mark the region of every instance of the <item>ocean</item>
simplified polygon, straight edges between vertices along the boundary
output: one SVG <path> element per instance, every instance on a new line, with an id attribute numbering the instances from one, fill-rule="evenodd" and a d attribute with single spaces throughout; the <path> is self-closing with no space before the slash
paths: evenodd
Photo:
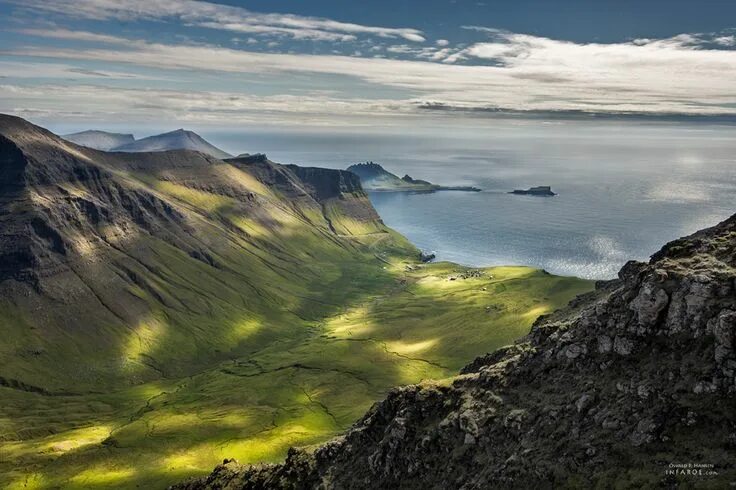
<path id="1" fill-rule="evenodd" d="M 474 266 L 519 264 L 540 267 L 552 273 L 595 279 L 611 279 L 628 259 L 645 260 L 668 241 L 712 225 L 736 213 L 736 125 L 695 122 L 652 122 L 613 120 L 567 120 L 559 121 L 502 119 L 460 124 L 447 119 L 444 126 L 362 130 L 349 129 L 312 131 L 263 128 L 234 133 L 203 133 L 211 142 L 232 152 L 266 153 L 272 161 L 343 169 L 353 163 L 371 160 L 400 176 L 409 175 L 444 185 L 474 185 L 484 190 L 478 193 L 450 191 L 427 194 L 371 193 L 370 198 L 385 223 L 408 237 L 418 247 L 436 253 L 438 259 Z M 549 184 L 558 195 L 553 197 L 509 195 L 512 189 Z"/>

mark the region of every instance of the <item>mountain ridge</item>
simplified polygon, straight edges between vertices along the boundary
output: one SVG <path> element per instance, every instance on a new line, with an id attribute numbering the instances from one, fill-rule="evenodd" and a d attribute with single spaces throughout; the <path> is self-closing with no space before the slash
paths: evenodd
<path id="1" fill-rule="evenodd" d="M 199 151 L 221 159 L 233 157 L 228 153 L 223 151 L 205 140 L 195 132 L 181 129 L 168 132 L 143 138 L 127 144 L 115 147 L 112 151 L 129 152 L 139 152 L 162 151 L 176 149 L 182 149 Z"/>
<path id="2" fill-rule="evenodd" d="M 189 150 L 198 151 L 220 159 L 232 158 L 231 155 L 208 142 L 195 132 L 179 128 L 179 129 L 139 139 L 135 139 L 132 134 L 113 133 L 96 130 L 90 130 L 60 136 L 64 139 L 73 143 L 93 149 L 111 152 L 156 152 L 174 150 Z"/>
<path id="3" fill-rule="evenodd" d="M 136 138 L 131 134 L 115 133 L 97 130 L 88 130 L 80 132 L 63 135 L 61 137 L 66 140 L 82 146 L 105 151 L 109 151 L 117 147 L 134 142 Z"/>
<path id="4" fill-rule="evenodd" d="M 337 229 L 343 236 L 366 232 L 387 233 L 354 176 L 344 171 L 323 169 L 311 173 L 311 181 L 302 181 L 294 169 L 267 161 L 258 166 L 230 164 L 204 154 L 188 150 L 135 153 L 109 153 L 78 146 L 15 117 L 0 116 L 0 149 L 5 158 L 0 175 L 0 221 L 1 279 L 5 300 L 15 300 L 22 310 L 37 308 L 47 299 L 65 304 L 48 310 L 59 317 L 46 321 L 45 331 L 55 324 L 62 329 L 67 317 L 89 318 L 89 324 L 126 324 L 151 306 L 133 295 L 109 297 L 106 288 L 142 288 L 152 295 L 151 302 L 171 307 L 174 303 L 143 277 L 160 275 L 150 260 L 132 256 L 150 253 L 138 243 L 149 242 L 155 248 L 165 245 L 181 257 L 175 261 L 195 262 L 211 268 L 211 274 L 218 274 L 228 260 L 217 256 L 243 249 L 248 266 L 262 269 L 276 266 L 260 252 L 253 230 L 269 227 L 276 233 L 285 226 L 314 227 L 306 233 L 324 236 L 328 245 L 349 252 L 353 246 L 335 235 Z M 220 205 L 221 213 L 210 215 L 180 199 L 193 199 L 207 209 Z M 286 260 L 284 244 L 275 249 L 277 241 L 269 241 L 269 247 L 281 256 L 275 262 Z M 44 377 L 38 370 L 33 378 L 24 382 L 43 386 Z M 115 278 L 110 284 L 89 285 L 106 277 Z M 279 183 L 279 193 L 270 190 L 271 179 Z M 285 272 L 275 268 L 266 275 L 284 276 Z M 86 309 L 85 304 L 103 304 L 100 310 Z M 27 358 L 27 363 L 39 364 L 43 357 Z M 268 288 L 260 288 L 257 295 L 269 297 Z M 218 245 L 208 235 L 226 238 Z M 247 222 L 236 216 L 247 212 Z M 24 379 L 10 372 L 7 377 Z M 102 274 L 97 268 L 110 270 Z"/>

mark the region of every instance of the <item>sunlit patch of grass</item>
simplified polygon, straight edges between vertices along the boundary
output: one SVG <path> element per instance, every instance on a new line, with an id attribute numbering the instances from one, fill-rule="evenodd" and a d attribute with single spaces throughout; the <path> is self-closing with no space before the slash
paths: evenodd
<path id="1" fill-rule="evenodd" d="M 225 457 L 234 457 L 240 461 L 253 462 L 263 461 L 272 462 L 282 459 L 289 447 L 307 445 L 322 441 L 339 430 L 327 416 L 318 412 L 307 411 L 300 416 L 291 420 L 287 423 L 274 428 L 255 438 L 228 442 L 219 452 Z"/>
<path id="2" fill-rule="evenodd" d="M 63 440 L 59 441 L 50 441 L 40 447 L 41 452 L 63 453 L 85 447 L 101 443 L 110 434 L 111 426 L 94 426 L 87 428 L 82 428 L 67 432 L 63 434 Z"/>
<path id="3" fill-rule="evenodd" d="M 438 342 L 438 339 L 429 339 L 415 342 L 393 341 L 386 342 L 386 345 L 389 350 L 404 355 L 420 354 L 435 346 Z"/>
<path id="4" fill-rule="evenodd" d="M 133 334 L 129 338 L 127 345 L 124 349 L 124 354 L 126 358 L 135 362 L 139 362 L 141 356 L 146 356 L 158 348 L 165 337 L 167 328 L 164 318 L 157 318 L 154 314 L 144 319 L 140 320 L 138 324 L 133 329 Z"/>
<path id="5" fill-rule="evenodd" d="M 50 480 L 42 473 L 29 472 L 24 474 L 17 478 L 7 483 L 7 490 L 38 490 L 50 487 Z"/>
<path id="6" fill-rule="evenodd" d="M 250 191 L 263 196 L 272 196 L 273 192 L 266 186 L 251 175 L 230 165 L 221 165 L 217 167 L 217 172 L 231 183 L 244 187 Z"/>
<path id="7" fill-rule="evenodd" d="M 257 318 L 247 318 L 245 319 L 241 319 L 234 322 L 230 330 L 225 337 L 227 343 L 233 345 L 248 339 L 251 336 L 257 332 L 262 328 L 262 321 Z"/>
<path id="8" fill-rule="evenodd" d="M 160 180 L 155 183 L 154 188 L 162 192 L 191 204 L 205 211 L 213 212 L 227 208 L 235 205 L 235 200 L 230 197 L 203 191 L 172 182 Z"/>
<path id="9" fill-rule="evenodd" d="M 526 319 L 533 321 L 540 316 L 547 313 L 551 311 L 550 305 L 544 305 L 534 307 L 530 309 L 526 312 L 521 315 Z"/>
<path id="10" fill-rule="evenodd" d="M 264 238 L 269 236 L 272 234 L 272 230 L 270 230 L 265 226 L 254 219 L 244 216 L 235 215 L 229 218 L 232 223 L 249 235 L 259 238 Z"/>
<path id="11" fill-rule="evenodd" d="M 38 456 L 45 457 L 53 457 L 102 442 L 110 433 L 110 426 L 96 426 L 74 429 L 60 433 L 36 439 L 30 442 L 22 441 L 17 441 L 0 443 L 0 454 L 7 458 L 15 458 L 19 459 Z"/>
<path id="12" fill-rule="evenodd" d="M 118 487 L 125 487 L 136 473 L 135 468 L 101 465 L 86 469 L 72 477 L 69 481 L 67 486 L 70 488 Z"/>

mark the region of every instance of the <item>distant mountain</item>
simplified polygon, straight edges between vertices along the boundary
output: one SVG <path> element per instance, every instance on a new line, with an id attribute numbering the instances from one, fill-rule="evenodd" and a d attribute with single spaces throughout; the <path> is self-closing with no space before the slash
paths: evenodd
<path id="1" fill-rule="evenodd" d="M 200 136 L 194 132 L 182 129 L 179 129 L 174 131 L 144 138 L 113 148 L 114 151 L 129 152 L 145 152 L 162 151 L 182 149 L 198 151 L 221 159 L 226 158 L 231 158 L 231 155 L 209 143 Z"/>
<path id="2" fill-rule="evenodd" d="M 66 140 L 86 147 L 104 151 L 137 152 L 149 152 L 175 150 L 194 150 L 222 159 L 233 156 L 213 145 L 194 132 L 182 129 L 173 131 L 136 140 L 132 134 L 123 134 L 94 130 L 85 131 L 61 136 Z"/>
<path id="3" fill-rule="evenodd" d="M 386 170 L 379 164 L 372 162 L 353 164 L 346 169 L 359 177 L 364 190 L 375 191 L 402 192 L 402 191 L 429 192 L 443 190 L 478 191 L 481 189 L 468 186 L 441 186 L 427 181 L 412 178 L 408 174 L 401 178 L 394 174 Z"/>
<path id="4" fill-rule="evenodd" d="M 131 134 L 112 133 L 104 131 L 94 130 L 89 130 L 71 134 L 63 135 L 62 138 L 68 141 L 87 147 L 104 151 L 108 151 L 117 147 L 135 142 L 135 137 Z"/>

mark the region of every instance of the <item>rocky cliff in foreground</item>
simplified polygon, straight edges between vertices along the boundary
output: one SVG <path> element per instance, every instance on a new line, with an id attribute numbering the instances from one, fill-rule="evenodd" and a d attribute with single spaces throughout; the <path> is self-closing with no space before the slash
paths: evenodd
<path id="1" fill-rule="evenodd" d="M 736 481 L 736 398 L 734 345 L 736 338 L 736 215 L 721 224 L 668 244 L 647 263 L 630 262 L 621 269 L 618 280 L 600 284 L 596 292 L 571 304 L 566 310 L 539 319 L 528 336 L 514 345 L 476 360 L 448 385 L 426 384 L 394 389 L 384 401 L 377 404 L 344 436 L 312 452 L 292 448 L 285 464 L 244 467 L 231 460 L 218 467 L 206 478 L 181 484 L 178 488 L 521 488 L 561 486 L 587 488 L 703 487 L 724 488 Z"/>

